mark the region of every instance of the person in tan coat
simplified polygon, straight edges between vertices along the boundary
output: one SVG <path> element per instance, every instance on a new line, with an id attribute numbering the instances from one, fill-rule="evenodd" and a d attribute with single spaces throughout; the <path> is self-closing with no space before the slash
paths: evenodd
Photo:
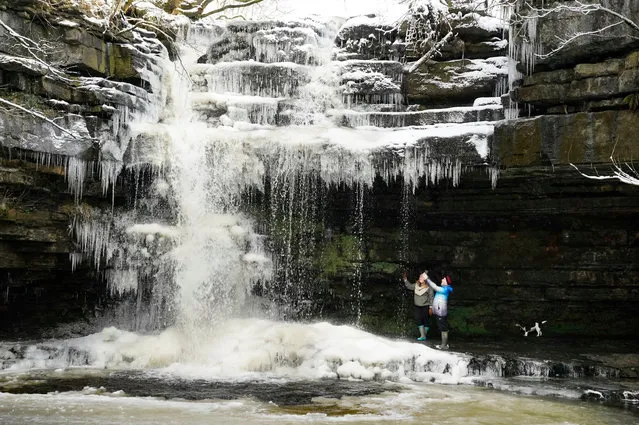
<path id="1" fill-rule="evenodd" d="M 434 292 L 428 285 L 426 281 L 426 274 L 422 273 L 416 283 L 410 283 L 407 279 L 406 272 L 403 276 L 404 285 L 408 290 L 412 290 L 414 294 L 415 318 L 417 322 L 420 335 L 417 339 L 419 341 L 425 341 L 427 338 L 427 334 L 430 327 L 430 313 L 433 301 Z"/>

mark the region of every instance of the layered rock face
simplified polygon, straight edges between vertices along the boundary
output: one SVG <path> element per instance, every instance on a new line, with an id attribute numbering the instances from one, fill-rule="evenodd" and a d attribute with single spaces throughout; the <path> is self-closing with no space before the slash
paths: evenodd
<path id="1" fill-rule="evenodd" d="M 443 272 L 452 274 L 455 290 L 451 300 L 450 320 L 455 334 L 513 336 L 521 332 L 515 323 L 528 327 L 545 320 L 544 335 L 617 337 L 636 338 L 638 323 L 634 310 L 639 294 L 637 288 L 637 187 L 615 179 L 593 180 L 581 175 L 612 175 L 615 171 L 611 158 L 633 176 L 632 162 L 639 154 L 634 138 L 639 120 L 631 102 L 639 86 L 635 73 L 635 30 L 625 23 L 613 27 L 611 32 L 583 37 L 546 58 L 539 56 L 557 49 L 557 37 L 569 38 L 574 31 L 593 32 L 620 20 L 605 12 L 569 13 L 562 11 L 528 21 L 536 24 L 536 39 L 521 31 L 522 39 L 512 38 L 518 47 L 511 50 L 514 54 L 534 50 L 535 72 L 526 76 L 531 55 L 516 56 L 523 81 L 514 82 L 511 107 L 523 117 L 498 122 L 490 150 L 491 160 L 500 167 L 496 188 L 490 190 L 483 174 L 466 174 L 457 189 L 445 184 L 418 190 L 415 198 L 401 197 L 401 184 L 388 187 L 380 181 L 366 197 L 365 222 L 370 226 L 364 234 L 363 269 L 365 288 L 362 299 L 362 319 L 368 327 L 393 333 L 404 329 L 412 308 L 409 294 L 403 299 L 397 277 L 406 266 L 413 280 L 421 269 L 429 268 L 437 278 Z M 357 251 L 350 239 L 336 240 L 332 249 L 357 261 Z M 631 18 L 637 14 L 635 3 L 619 1 L 603 4 Z M 351 281 L 356 269 L 338 261 L 335 266 L 345 283 Z M 548 8 L 560 5 L 577 5 L 572 2 L 545 2 Z M 335 315 L 353 310 L 347 301 Z M 327 292 L 338 293 L 338 287 Z M 535 46 L 521 47 L 530 42 Z"/>
<path id="2" fill-rule="evenodd" d="M 37 2 L 3 2 L 0 6 L 0 95 L 4 101 L 0 106 L 0 194 L 0 240 L 1 334 L 16 337 L 27 336 L 60 323 L 92 318 L 98 306 L 105 303 L 107 293 L 97 270 L 86 264 L 72 271 L 82 254 L 72 230 L 73 221 L 100 209 L 108 210 L 125 199 L 115 185 L 127 148 L 131 123 L 139 116 L 151 116 L 160 95 L 149 92 L 150 82 L 161 77 L 158 64 L 166 55 L 164 48 L 151 33 L 134 31 L 119 32 L 117 27 L 105 28 L 103 23 L 89 20 L 72 5 L 60 5 L 55 10 Z"/>
<path id="3" fill-rule="evenodd" d="M 413 26 L 397 27 L 367 16 L 340 23 L 335 41 L 325 37 L 338 27 L 310 22 L 238 22 L 192 26 L 189 33 L 205 46 L 187 69 L 191 84 L 188 95 L 196 136 L 208 144 L 211 166 L 179 188 L 186 192 L 204 181 L 225 192 L 202 191 L 203 197 L 218 198 L 224 213 L 238 206 L 255 221 L 274 260 L 274 278 L 251 287 L 252 294 L 280 304 L 284 317 L 338 320 L 384 334 L 403 335 L 413 331 L 412 296 L 399 281 L 404 269 L 412 280 L 426 267 L 435 279 L 445 272 L 453 277 L 450 320 L 453 334 L 475 336 L 518 336 L 517 323 L 527 326 L 546 319 L 545 335 L 636 337 L 637 267 L 637 187 L 610 180 L 588 180 L 569 164 L 588 174 L 610 172 L 609 155 L 624 163 L 639 154 L 632 140 L 637 121 L 628 96 L 638 92 L 633 38 L 612 34 L 624 41 L 613 49 L 602 43 L 597 54 L 583 55 L 584 45 L 565 49 L 538 64 L 510 93 L 509 111 L 531 116 L 503 121 L 502 96 L 510 63 L 505 56 L 507 33 L 498 20 L 475 10 L 455 10 L 449 20 L 454 36 L 414 72 L 406 74 L 404 62 L 419 60 L 435 43 L 406 42 L 430 29 L 443 38 L 450 27 L 435 28 L 426 16 L 417 17 Z M 25 21 L 39 15 L 27 8 L 5 6 L 0 17 L 29 38 L 50 40 L 45 31 L 55 32 L 47 59 L 53 70 L 32 59 L 16 43 L 0 41 L 0 79 L 3 97 L 40 114 L 48 120 L 17 109 L 0 110 L 0 143 L 4 147 L 0 181 L 5 197 L 0 206 L 0 286 L 4 334 L 18 337 L 66 319 L 89 318 L 107 302 L 104 269 L 123 282 L 133 263 L 138 268 L 128 287 L 146 288 L 137 299 L 148 304 L 156 302 L 153 281 L 162 270 L 164 255 L 173 248 L 161 236 L 167 229 L 123 223 L 125 230 L 105 244 L 110 227 L 86 229 L 73 225 L 88 216 L 143 210 L 174 224 L 177 199 L 159 198 L 168 167 L 189 169 L 169 155 L 168 139 L 195 136 L 163 122 L 164 94 L 155 92 L 167 51 L 146 31 L 124 32 L 98 30 L 74 15 L 52 18 L 47 28 Z M 535 20 L 540 40 L 551 44 L 554 15 Z M 574 28 L 600 24 L 604 18 L 575 14 Z M 619 2 L 623 13 L 635 13 L 632 2 Z M 127 252 L 126 238 L 136 239 L 136 253 Z M 241 259 L 253 266 L 261 259 L 246 254 Z M 245 237 L 241 226 L 233 225 L 233 237 Z M 130 130 L 135 121 L 145 121 L 144 129 Z M 238 185 L 247 190 L 239 200 L 235 198 Z M 519 56 L 521 73 L 530 66 Z M 114 261 L 104 264 L 101 249 Z"/>
<path id="4" fill-rule="evenodd" d="M 637 196 L 637 186 L 621 183 L 616 179 L 591 180 L 581 175 L 612 176 L 621 168 L 633 176 L 632 163 L 639 153 L 635 138 L 639 121 L 632 100 L 639 90 L 636 62 L 636 29 L 610 12 L 597 10 L 584 15 L 576 11 L 563 10 L 526 21 L 535 25 L 536 38 L 527 38 L 526 30 L 511 41 L 524 52 L 526 43 L 533 43 L 536 56 L 522 59 L 520 70 L 524 75 L 510 95 L 527 117 L 500 122 L 496 127 L 492 156 L 501 166 L 499 187 L 494 195 L 520 184 L 522 190 L 509 194 L 516 197 L 508 206 L 514 245 L 518 239 L 538 242 L 521 254 L 521 259 L 538 252 L 538 259 L 521 264 L 539 264 L 525 274 L 539 275 L 528 281 L 528 292 L 537 294 L 534 308 L 546 317 L 555 316 L 565 321 L 564 330 L 585 335 L 596 334 L 636 337 L 637 321 L 631 310 L 637 301 Z M 636 23 L 639 12 L 636 2 L 620 1 L 595 2 Z M 517 273 L 506 264 L 494 280 L 521 285 Z M 563 47 L 557 42 L 579 32 L 595 34 L 581 36 Z M 549 2 L 545 7 L 584 7 L 572 2 Z M 530 59 L 535 63 L 534 72 L 525 75 L 530 68 Z M 594 311 L 596 318 L 587 319 Z"/>

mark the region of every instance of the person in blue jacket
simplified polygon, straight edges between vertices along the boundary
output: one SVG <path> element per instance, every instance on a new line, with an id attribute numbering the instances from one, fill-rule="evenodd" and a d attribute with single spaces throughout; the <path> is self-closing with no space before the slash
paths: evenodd
<path id="1" fill-rule="evenodd" d="M 448 318 L 448 297 L 454 291 L 451 285 L 452 281 L 449 275 L 445 275 L 441 281 L 441 286 L 437 285 L 428 278 L 427 272 L 424 272 L 425 277 L 428 284 L 435 292 L 433 303 L 433 315 L 434 315 L 439 329 L 440 329 L 442 341 L 441 340 L 441 345 L 436 345 L 436 348 L 446 350 L 449 348 L 448 343 L 448 334 L 449 330 L 447 316 Z"/>

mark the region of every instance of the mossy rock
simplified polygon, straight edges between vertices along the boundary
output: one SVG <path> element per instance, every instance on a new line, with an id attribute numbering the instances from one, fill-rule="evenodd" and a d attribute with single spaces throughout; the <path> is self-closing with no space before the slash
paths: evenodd
<path id="1" fill-rule="evenodd" d="M 347 235 L 341 235 L 332 239 L 322 250 L 319 257 L 319 267 L 321 271 L 321 277 L 335 276 L 347 270 L 351 270 L 355 267 L 354 260 L 358 258 L 359 246 L 359 242 L 355 236 Z"/>

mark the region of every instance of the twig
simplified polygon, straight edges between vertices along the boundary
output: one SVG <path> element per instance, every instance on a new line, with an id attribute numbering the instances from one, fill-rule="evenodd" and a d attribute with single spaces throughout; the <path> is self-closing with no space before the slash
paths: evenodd
<path id="1" fill-rule="evenodd" d="M 547 58 L 562 50 L 568 46 L 571 42 L 581 37 L 588 36 L 594 36 L 599 34 L 611 28 L 624 23 L 622 20 L 618 22 L 593 31 L 576 33 L 569 38 L 565 39 L 555 36 L 555 37 L 559 39 L 561 43 L 560 46 L 547 53 L 543 54 L 536 54 L 537 57 L 543 59 Z"/>
<path id="2" fill-rule="evenodd" d="M 9 106 L 20 110 L 45 121 L 49 123 L 57 128 L 63 132 L 71 136 L 76 139 L 84 139 L 80 136 L 59 125 L 52 120 L 41 114 L 37 112 L 23 107 L 0 97 L 0 102 Z"/>
<path id="3" fill-rule="evenodd" d="M 446 43 L 454 35 L 451 30 L 450 32 L 440 40 L 425 54 L 421 58 L 415 62 L 407 69 L 407 73 L 411 73 L 418 69 L 421 64 L 432 57 L 432 56 L 438 52 L 442 45 Z"/>

